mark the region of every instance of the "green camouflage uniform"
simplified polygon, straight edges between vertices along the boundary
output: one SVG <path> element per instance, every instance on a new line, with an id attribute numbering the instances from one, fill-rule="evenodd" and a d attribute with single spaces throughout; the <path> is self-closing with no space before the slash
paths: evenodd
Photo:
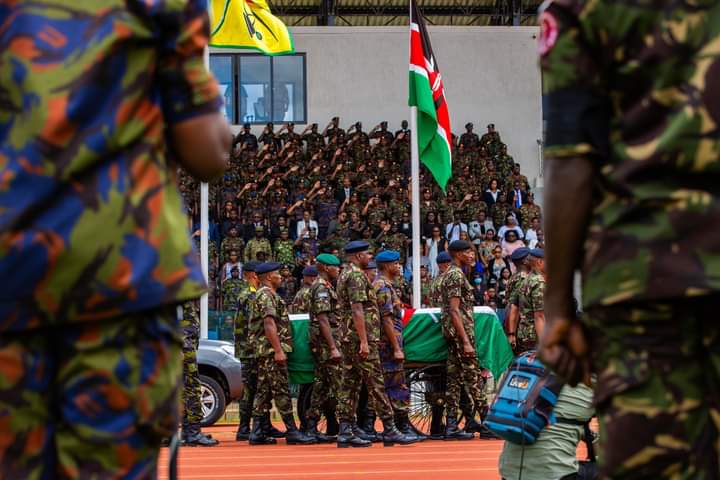
<path id="1" fill-rule="evenodd" d="M 239 295 L 244 283 L 244 281 L 239 278 L 233 278 L 231 277 L 222 284 L 223 310 L 233 312 L 237 309 Z"/>
<path id="2" fill-rule="evenodd" d="M 309 312 L 310 308 L 311 297 L 310 286 L 303 284 L 299 290 L 296 293 L 292 302 L 290 306 L 290 313 L 297 314 L 305 314 Z"/>
<path id="3" fill-rule="evenodd" d="M 265 238 L 252 238 L 248 242 L 244 252 L 244 261 L 246 262 L 256 260 L 258 252 L 264 252 L 266 255 L 266 259 L 270 259 L 272 256 L 272 248 L 269 240 Z"/>
<path id="4" fill-rule="evenodd" d="M 243 372 L 245 383 L 245 387 L 242 397 L 239 402 L 239 412 L 241 417 L 250 417 L 257 388 L 257 364 L 254 353 L 254 345 L 258 342 L 256 338 L 250 336 L 250 321 L 254 301 L 257 289 L 246 282 L 241 289 L 238 298 L 238 306 L 235 315 L 235 329 L 234 333 L 235 353 L 235 357 L 243 362 Z"/>
<path id="5" fill-rule="evenodd" d="M 238 254 L 238 258 L 242 258 L 244 243 L 243 239 L 238 237 L 233 237 L 227 236 L 222 240 L 221 245 L 221 256 L 220 261 L 224 263 L 224 262 L 228 261 L 230 252 L 235 250 Z"/>
<path id="6" fill-rule="evenodd" d="M 497 201 L 490 209 L 490 217 L 496 229 L 496 231 L 503 226 L 506 220 L 507 215 L 512 211 L 511 206 L 505 202 Z"/>
<path id="7" fill-rule="evenodd" d="M 264 321 L 267 316 L 274 319 L 283 352 L 292 352 L 292 341 L 288 313 L 285 303 L 279 295 L 266 285 L 257 290 L 253 305 L 251 321 L 251 329 L 255 342 L 255 355 L 258 365 L 257 391 L 253 402 L 253 417 L 259 417 L 270 411 L 272 398 L 281 416 L 292 415 L 293 411 L 289 389 L 287 364 L 281 365 L 276 362 L 274 357 L 275 352 L 264 332 Z"/>
<path id="8" fill-rule="evenodd" d="M 439 285 L 441 306 L 441 323 L 448 346 L 447 370 L 446 411 L 447 415 L 455 415 L 460 406 L 460 398 L 463 388 L 470 397 L 477 412 L 485 407 L 487 402 L 484 392 L 484 380 L 481 373 L 477 358 L 468 358 L 463 356 L 463 345 L 452 323 L 449 310 L 451 298 L 460 298 L 460 308 L 464 329 L 471 344 L 475 347 L 474 320 L 473 312 L 474 302 L 473 290 L 461 269 L 455 265 L 451 265 L 443 275 Z"/>
<path id="9" fill-rule="evenodd" d="M 518 355 L 529 350 L 536 348 L 538 339 L 535 327 L 534 312 L 543 311 L 543 299 L 545 287 L 545 280 L 544 275 L 536 272 L 532 272 L 527 275 L 524 281 L 517 286 L 518 291 L 517 297 L 519 312 L 519 320 L 516 335 L 517 345 L 515 351 Z"/>
<path id="10" fill-rule="evenodd" d="M 525 203 L 519 208 L 520 222 L 520 226 L 524 231 L 530 228 L 532 218 L 537 217 L 542 220 L 542 212 L 540 207 L 535 204 L 531 204 Z"/>
<path id="11" fill-rule="evenodd" d="M 285 265 L 290 265 L 294 263 L 295 259 L 293 243 L 291 240 L 276 240 L 274 247 L 275 261 Z"/>
<path id="12" fill-rule="evenodd" d="M 379 316 L 375 292 L 363 271 L 351 263 L 340 273 L 337 283 L 338 308 L 341 316 L 341 326 L 348 333 L 342 345 L 343 361 L 343 386 L 338 399 L 337 416 L 340 421 L 354 422 L 361 384 L 365 383 L 370 399 L 381 419 L 393 418 L 393 410 L 384 388 L 384 382 L 379 354 L 379 346 L 381 331 L 381 321 Z M 365 325 L 370 355 L 364 360 L 359 357 L 360 340 L 353 323 L 351 307 L 355 303 L 362 303 L 365 316 Z"/>
<path id="13" fill-rule="evenodd" d="M 545 156 L 566 162 L 582 156 L 595 164 L 594 209 L 587 231 L 582 269 L 582 295 L 588 326 L 593 369 L 598 376 L 595 398 L 602 432 L 600 464 L 607 478 L 702 479 L 718 478 L 718 431 L 720 427 L 720 329 L 716 320 L 720 282 L 720 241 L 715 233 L 720 217 L 720 166 L 718 126 L 720 122 L 720 52 L 720 2 L 600 2 L 561 1 L 549 4 L 542 17 L 552 34 L 543 33 L 542 65 L 545 100 L 549 106 Z"/>
<path id="14" fill-rule="evenodd" d="M 441 284 L 442 280 L 442 274 L 438 274 L 431 282 L 429 288 L 429 308 L 440 308 L 442 305 Z"/>
<path id="15" fill-rule="evenodd" d="M 310 288 L 310 308 L 308 312 L 310 319 L 309 331 L 310 347 L 315 362 L 314 379 L 310 405 L 305 415 L 307 419 L 319 419 L 323 410 L 323 406 L 328 400 L 337 401 L 339 393 L 342 387 L 343 370 L 341 364 L 330 361 L 330 350 L 320 330 L 318 318 L 319 314 L 326 314 L 336 346 L 340 349 L 344 335 L 338 316 L 337 303 L 337 295 L 331 283 L 322 277 L 318 277 Z"/>
<path id="16" fill-rule="evenodd" d="M 200 423 L 203 417 L 200 399 L 201 395 L 201 390 L 197 359 L 197 351 L 199 344 L 200 329 L 199 308 L 196 301 L 187 301 L 182 306 L 182 318 L 180 323 L 183 333 L 183 391 L 182 395 L 183 405 L 182 430 L 184 436 L 191 436 L 200 432 Z"/>

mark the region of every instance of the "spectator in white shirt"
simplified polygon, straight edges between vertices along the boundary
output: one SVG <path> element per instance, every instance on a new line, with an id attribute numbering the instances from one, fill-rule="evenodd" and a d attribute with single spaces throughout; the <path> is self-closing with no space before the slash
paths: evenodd
<path id="1" fill-rule="evenodd" d="M 467 224 L 463 223 L 454 215 L 454 221 L 446 226 L 446 237 L 449 243 L 460 239 L 460 233 L 463 232 L 468 233 L 468 228 Z"/>
<path id="2" fill-rule="evenodd" d="M 318 223 L 314 220 L 311 219 L 310 212 L 307 210 L 303 212 L 303 219 L 297 222 L 296 230 L 298 239 L 306 239 L 310 237 L 310 230 L 315 229 L 315 231 L 318 231 Z"/>
<path id="3" fill-rule="evenodd" d="M 523 239 L 524 235 L 522 229 L 518 225 L 516 217 L 511 213 L 506 216 L 506 220 L 505 225 L 499 228 L 498 233 L 498 238 L 504 238 L 507 231 L 512 230 L 516 232 L 518 239 Z"/>
<path id="4" fill-rule="evenodd" d="M 528 243 L 534 240 L 537 240 L 537 232 L 540 228 L 540 219 L 537 217 L 533 217 L 531 220 L 531 225 L 529 229 L 525 233 L 525 241 Z"/>
<path id="5" fill-rule="evenodd" d="M 494 230 L 494 226 L 492 221 L 488 219 L 485 211 L 481 210 L 478 214 L 477 219 L 470 222 L 469 225 L 469 235 L 472 240 L 479 239 L 484 239 L 485 233 L 490 229 Z"/>
<path id="6" fill-rule="evenodd" d="M 536 232 L 536 238 L 530 241 L 528 245 L 528 248 L 532 249 L 537 248 L 544 248 L 544 232 L 542 228 L 538 228 Z"/>

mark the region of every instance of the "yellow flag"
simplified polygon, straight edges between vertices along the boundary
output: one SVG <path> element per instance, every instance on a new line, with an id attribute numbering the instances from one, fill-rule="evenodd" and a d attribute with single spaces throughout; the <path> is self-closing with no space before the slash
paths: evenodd
<path id="1" fill-rule="evenodd" d="M 270 55 L 285 54 L 295 52 L 292 38 L 285 24 L 271 13 L 266 0 L 211 0 L 211 13 L 212 25 L 210 46 L 217 47 L 247 49 L 254 49 Z"/>

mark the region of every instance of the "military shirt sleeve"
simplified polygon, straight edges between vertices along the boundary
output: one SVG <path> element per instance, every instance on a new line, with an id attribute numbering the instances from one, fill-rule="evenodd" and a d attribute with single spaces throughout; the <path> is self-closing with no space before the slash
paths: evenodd
<path id="1" fill-rule="evenodd" d="M 276 319 L 279 318 L 280 311 L 279 313 L 275 300 L 266 292 L 263 291 L 258 293 L 255 302 L 254 309 L 256 318 L 263 319 L 270 316 Z"/>
<path id="2" fill-rule="evenodd" d="M 519 305 L 519 296 L 520 288 L 519 288 L 522 278 L 518 277 L 519 278 L 514 278 L 510 280 L 507 290 L 509 294 L 507 300 L 507 305 Z"/>
<path id="3" fill-rule="evenodd" d="M 316 315 L 323 313 L 328 313 L 332 311 L 330 292 L 325 285 L 319 284 L 312 289 L 312 294 L 310 304 L 310 308 L 313 314 Z"/>
<path id="4" fill-rule="evenodd" d="M 538 278 L 532 285 L 529 292 L 529 301 L 533 312 L 540 312 L 544 311 L 544 300 L 545 280 L 542 278 Z"/>
<path id="5" fill-rule="evenodd" d="M 157 23 L 160 27 L 162 49 L 158 73 L 161 84 L 163 114 L 168 123 L 176 123 L 198 116 L 219 111 L 222 103 L 218 85 L 213 76 L 206 69 L 203 56 L 210 34 L 209 20 L 205 0 L 191 0 L 179 3 L 178 7 L 167 6 L 154 16 Z"/>
<path id="6" fill-rule="evenodd" d="M 554 0 L 542 11 L 540 17 L 541 29 L 539 43 L 540 62 L 543 79 L 543 96 L 547 111 L 547 128 L 545 154 L 549 157 L 563 158 L 584 155 L 605 157 L 609 149 L 609 131 L 610 105 L 603 76 L 602 54 L 605 50 L 585 25 L 600 13 L 578 0 Z"/>
<path id="7" fill-rule="evenodd" d="M 376 282 L 374 286 L 376 293 L 378 306 L 381 317 L 393 314 L 393 303 L 392 292 L 389 286 L 384 282 Z"/>
<path id="8" fill-rule="evenodd" d="M 454 271 L 447 272 L 439 288 L 441 288 L 443 296 L 449 299 L 456 297 L 463 298 L 464 293 L 463 290 L 464 280 L 462 272 L 459 270 L 452 270 Z"/>
<path id="9" fill-rule="evenodd" d="M 367 286 L 368 281 L 362 272 L 356 271 L 358 272 L 351 272 L 347 279 L 347 290 L 350 304 L 361 303 L 368 301 Z"/>

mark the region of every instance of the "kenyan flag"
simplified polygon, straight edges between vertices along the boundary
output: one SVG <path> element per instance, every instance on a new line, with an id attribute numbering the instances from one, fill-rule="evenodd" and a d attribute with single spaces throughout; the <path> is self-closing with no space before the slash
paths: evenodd
<path id="1" fill-rule="evenodd" d="M 427 166 L 443 190 L 451 176 L 451 134 L 448 107 L 446 102 L 442 78 L 433 52 L 425 25 L 415 0 L 410 0 L 410 54 L 409 77 L 409 106 L 417 106 L 417 133 L 418 147 L 420 160 Z"/>

